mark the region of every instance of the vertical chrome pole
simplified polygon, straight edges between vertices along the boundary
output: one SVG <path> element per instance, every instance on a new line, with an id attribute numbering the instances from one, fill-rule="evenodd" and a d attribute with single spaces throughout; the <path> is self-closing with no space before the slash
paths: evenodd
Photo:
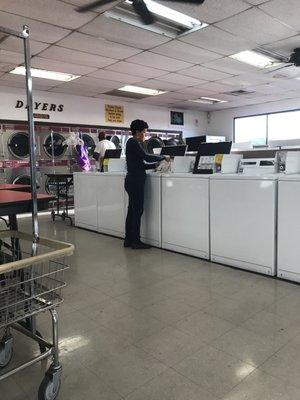
<path id="1" fill-rule="evenodd" d="M 35 255 L 37 251 L 37 244 L 39 240 L 38 210 L 37 203 L 37 197 L 36 174 L 36 141 L 34 125 L 33 116 L 33 105 L 32 86 L 31 65 L 30 56 L 29 31 L 29 27 L 24 24 L 23 29 L 24 52 L 25 58 L 26 80 L 27 108 L 28 126 L 29 129 L 30 159 L 31 191 L 32 195 L 32 220 L 33 242 L 33 255 Z"/>

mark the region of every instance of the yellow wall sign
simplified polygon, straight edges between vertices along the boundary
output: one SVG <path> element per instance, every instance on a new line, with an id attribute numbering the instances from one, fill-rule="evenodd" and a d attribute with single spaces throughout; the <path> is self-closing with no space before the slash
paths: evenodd
<path id="1" fill-rule="evenodd" d="M 112 105 L 105 104 L 105 122 L 116 123 L 124 123 L 124 106 Z"/>

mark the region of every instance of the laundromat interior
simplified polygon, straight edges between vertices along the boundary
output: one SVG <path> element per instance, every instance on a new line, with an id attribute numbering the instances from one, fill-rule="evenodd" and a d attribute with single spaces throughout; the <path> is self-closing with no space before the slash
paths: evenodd
<path id="1" fill-rule="evenodd" d="M 300 400 L 300 14 L 300 0 L 0 0 L 0 400 Z"/>

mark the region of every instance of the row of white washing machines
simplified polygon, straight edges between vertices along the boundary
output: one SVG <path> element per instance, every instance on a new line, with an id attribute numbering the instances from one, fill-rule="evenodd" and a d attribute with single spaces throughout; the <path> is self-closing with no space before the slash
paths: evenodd
<path id="1" fill-rule="evenodd" d="M 251 271 L 294 281 L 300 282 L 300 175 L 271 174 L 263 175 L 226 174 L 204 175 L 194 175 L 190 173 L 176 173 L 164 174 L 150 173 L 147 178 L 145 192 L 145 210 L 142 221 L 141 236 L 144 241 L 155 246 Z M 128 201 L 124 188 L 124 173 L 120 172 L 102 173 L 78 173 L 74 174 L 75 210 L 75 226 L 124 238 L 124 226 Z"/>

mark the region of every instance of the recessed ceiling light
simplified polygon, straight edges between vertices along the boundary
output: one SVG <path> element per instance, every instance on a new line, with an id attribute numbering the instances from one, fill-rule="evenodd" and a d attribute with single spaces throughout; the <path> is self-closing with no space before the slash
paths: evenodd
<path id="1" fill-rule="evenodd" d="M 214 98 L 206 97 L 200 97 L 199 99 L 193 100 L 188 100 L 191 102 L 206 104 L 211 104 L 224 103 L 228 102 L 226 100 L 222 100 Z"/>
<path id="2" fill-rule="evenodd" d="M 118 90 L 123 91 L 135 93 L 142 94 L 150 96 L 155 96 L 160 95 L 166 93 L 165 91 L 161 91 L 154 89 L 152 89 L 141 87 L 129 85 L 127 85 L 123 87 L 118 89 Z"/>
<path id="3" fill-rule="evenodd" d="M 127 0 L 105 13 L 105 15 L 109 17 L 138 27 L 147 30 L 173 38 L 190 33 L 208 26 L 209 25 L 197 19 L 160 4 L 152 0 L 144 0 L 145 3 L 148 9 L 155 17 L 155 23 L 148 25 L 143 24 L 132 6 L 132 0 Z"/>
<path id="4" fill-rule="evenodd" d="M 144 0 L 145 4 L 146 4 L 149 11 L 155 15 L 177 23 L 187 28 L 192 29 L 201 26 L 202 22 L 194 18 L 187 15 L 165 6 L 158 3 L 152 0 Z M 132 0 L 126 0 L 126 3 L 132 4 Z"/>
<path id="5" fill-rule="evenodd" d="M 33 77 L 60 81 L 67 82 L 71 81 L 80 77 L 80 75 L 75 75 L 66 73 L 51 71 L 41 69 L 31 68 L 31 73 Z M 9 72 L 12 74 L 21 75 L 25 75 L 25 67 L 23 66 L 19 66 Z"/>
<path id="6" fill-rule="evenodd" d="M 282 63 L 282 60 L 276 58 L 269 55 L 263 54 L 262 55 L 259 51 L 251 50 L 246 50 L 248 51 L 243 51 L 236 54 L 229 56 L 232 58 L 241 62 L 260 68 L 267 68 L 271 67 L 276 66 Z"/>

